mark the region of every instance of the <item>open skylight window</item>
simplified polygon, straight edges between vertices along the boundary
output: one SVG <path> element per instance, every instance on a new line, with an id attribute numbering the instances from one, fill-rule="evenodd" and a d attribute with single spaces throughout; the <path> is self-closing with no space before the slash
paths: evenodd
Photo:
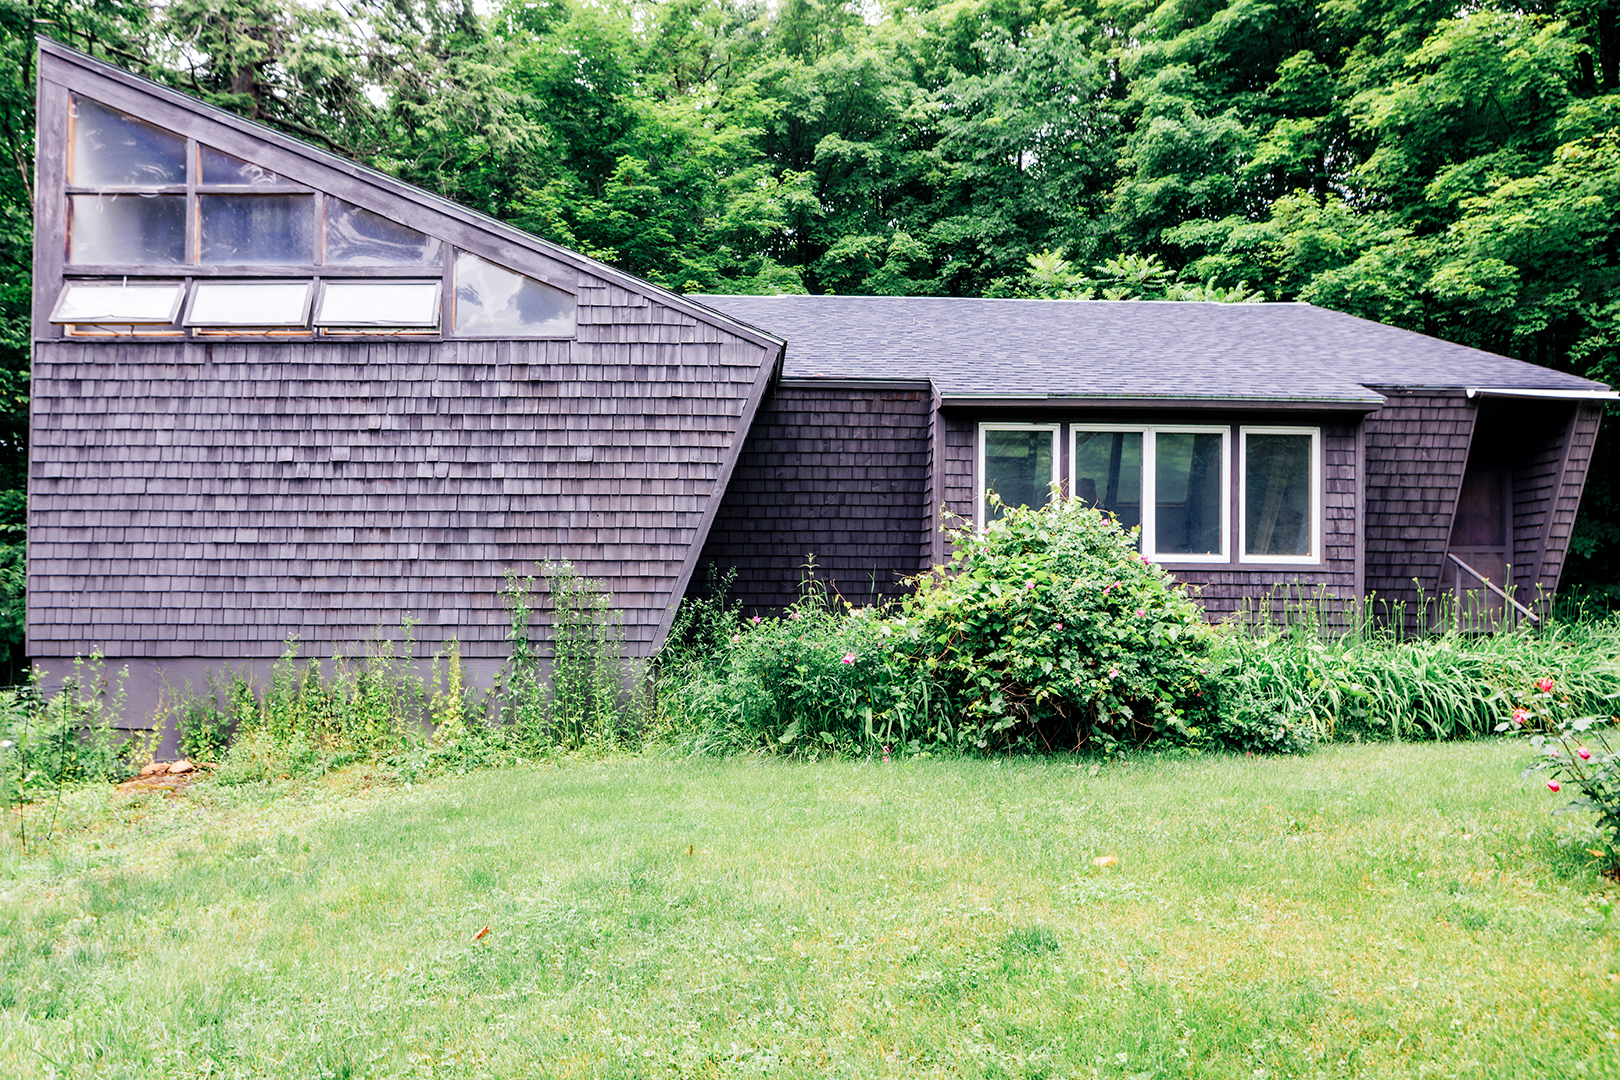
<path id="1" fill-rule="evenodd" d="M 187 327 L 301 327 L 307 326 L 313 282 L 307 281 L 199 281 L 195 287 L 192 301 L 184 322 Z"/>
<path id="2" fill-rule="evenodd" d="M 429 281 L 325 281 L 314 322 L 317 327 L 354 329 L 367 328 L 399 328 L 432 329 L 439 325 L 441 282 Z"/>
<path id="3" fill-rule="evenodd" d="M 144 282 L 134 284 L 107 282 L 70 281 L 65 284 L 49 322 L 53 323 L 143 325 L 172 323 L 177 315 L 184 292 L 184 284 L 177 282 L 150 283 Z"/>
<path id="4" fill-rule="evenodd" d="M 488 262 L 461 251 L 455 259 L 455 333 L 461 336 L 513 337 L 532 338 L 572 336 L 575 330 L 575 297 L 567 292 Z"/>

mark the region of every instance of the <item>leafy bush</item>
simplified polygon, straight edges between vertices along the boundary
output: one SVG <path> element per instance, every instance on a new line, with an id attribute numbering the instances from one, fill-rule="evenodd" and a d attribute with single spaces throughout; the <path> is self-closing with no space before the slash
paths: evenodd
<path id="1" fill-rule="evenodd" d="M 950 533 L 955 555 L 938 575 L 924 575 L 892 626 L 916 667 L 943 690 L 955 722 L 950 738 L 958 746 L 977 749 L 1096 747 L 1106 750 L 1156 741 L 1196 743 L 1208 740 L 1218 704 L 1212 673 L 1218 635 L 1168 574 L 1138 554 L 1133 536 L 1112 517 L 1074 500 L 1056 500 L 1040 509 L 1000 507 L 1001 517 L 982 532 L 966 528 Z"/>
<path id="2" fill-rule="evenodd" d="M 658 701 L 662 722 L 693 750 L 705 752 L 763 749 L 813 753 L 865 745 L 901 745 L 936 740 L 948 725 L 942 700 L 904 654 L 895 650 L 894 628 L 877 608 L 852 608 L 815 578 L 813 556 L 808 563 L 800 598 L 782 617 L 742 619 L 724 600 L 724 586 L 683 616 L 659 662 Z"/>

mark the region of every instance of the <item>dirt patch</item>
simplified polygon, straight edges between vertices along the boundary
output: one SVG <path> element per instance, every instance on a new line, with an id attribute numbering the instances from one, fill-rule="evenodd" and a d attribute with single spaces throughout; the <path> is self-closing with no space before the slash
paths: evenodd
<path id="1" fill-rule="evenodd" d="M 171 797 L 175 797 L 208 769 L 213 768 L 212 763 L 194 763 L 187 761 L 170 763 L 155 762 L 143 768 L 141 775 L 116 785 L 115 794 L 122 795 L 152 791 L 164 791 Z"/>

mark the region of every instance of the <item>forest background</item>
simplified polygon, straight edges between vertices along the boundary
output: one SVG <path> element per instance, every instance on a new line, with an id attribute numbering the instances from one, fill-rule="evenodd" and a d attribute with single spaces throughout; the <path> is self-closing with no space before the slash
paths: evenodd
<path id="1" fill-rule="evenodd" d="M 0 0 L 0 615 L 0 644 L 12 645 L 14 676 L 22 643 L 33 157 L 34 34 L 44 34 L 679 291 L 1232 298 L 1303 301 L 1620 384 L 1620 0 L 1557 0 L 1525 4 L 1423 0 L 772 0 L 166 0 Z M 1620 605 L 1620 441 L 1610 424 L 1602 434 L 1564 581 L 1601 605 Z"/>

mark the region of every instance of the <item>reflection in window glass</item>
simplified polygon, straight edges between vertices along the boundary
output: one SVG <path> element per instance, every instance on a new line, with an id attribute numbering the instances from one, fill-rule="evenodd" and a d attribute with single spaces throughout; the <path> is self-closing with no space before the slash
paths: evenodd
<path id="1" fill-rule="evenodd" d="M 326 202 L 325 262 L 329 265 L 439 265 L 441 244 L 439 240 L 377 214 L 329 197 Z"/>
<path id="2" fill-rule="evenodd" d="M 206 146 L 200 146 L 200 182 L 206 185 L 246 185 L 267 187 L 285 183 L 278 175 L 260 166 Z"/>
<path id="3" fill-rule="evenodd" d="M 1154 548 L 1159 555 L 1215 555 L 1222 551 L 1221 512 L 1223 497 L 1223 436 L 1219 433 L 1159 432 L 1155 436 Z"/>
<path id="4" fill-rule="evenodd" d="M 75 97 L 69 109 L 73 132 L 67 182 L 81 186 L 142 186 L 181 185 L 186 182 L 185 140 L 179 136 L 81 97 Z"/>
<path id="5" fill-rule="evenodd" d="M 313 197 L 308 195 L 199 195 L 198 199 L 200 226 L 200 261 L 205 264 L 244 265 L 307 265 L 313 261 Z"/>
<path id="6" fill-rule="evenodd" d="M 56 323 L 170 324 L 177 313 L 184 286 L 180 283 L 146 283 L 132 284 L 109 282 L 67 282 L 50 321 Z"/>
<path id="7" fill-rule="evenodd" d="M 68 263 L 83 265 L 168 265 L 183 263 L 185 254 L 185 197 L 178 195 L 97 194 L 70 196 Z"/>
<path id="8" fill-rule="evenodd" d="M 317 326 L 367 327 L 378 326 L 429 328 L 437 326 L 439 319 L 439 282 L 327 282 L 315 320 Z"/>
<path id="9" fill-rule="evenodd" d="M 223 282 L 203 281 L 196 284 L 192 305 L 185 321 L 186 326 L 215 327 L 242 326 L 265 327 L 303 326 L 306 322 L 312 282 Z"/>
<path id="10" fill-rule="evenodd" d="M 984 477 L 986 490 L 995 493 L 1007 507 L 1044 505 L 1050 498 L 1053 470 L 1055 432 L 1049 429 L 1007 429 L 985 428 L 981 430 L 984 443 Z M 985 508 L 986 523 L 1000 516 L 999 510 L 986 501 Z"/>
<path id="11" fill-rule="evenodd" d="M 1081 500 L 1113 513 L 1125 528 L 1133 528 L 1141 524 L 1141 470 L 1143 438 L 1141 432 L 1095 431 L 1076 430 L 1074 436 L 1074 494 Z"/>
<path id="12" fill-rule="evenodd" d="M 466 336 L 565 337 L 574 333 L 575 299 L 569 293 L 500 267 L 466 253 L 459 253 L 455 265 L 456 294 L 455 313 L 455 333 Z"/>
<path id="13" fill-rule="evenodd" d="M 1249 555 L 1306 556 L 1311 555 L 1312 437 L 1308 434 L 1271 434 L 1247 433 L 1244 442 L 1244 461 L 1245 553 Z"/>

